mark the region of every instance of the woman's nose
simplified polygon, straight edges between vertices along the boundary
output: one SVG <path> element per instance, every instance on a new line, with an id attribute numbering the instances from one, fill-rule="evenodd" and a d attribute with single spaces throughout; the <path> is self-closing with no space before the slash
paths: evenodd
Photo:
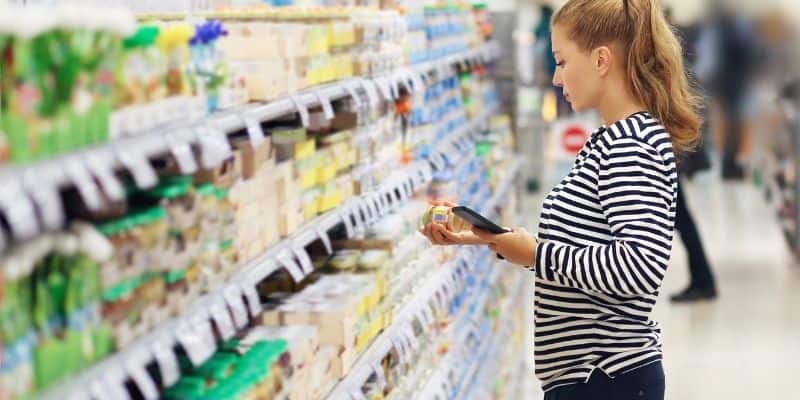
<path id="1" fill-rule="evenodd" d="M 557 71 L 553 74 L 552 83 L 553 85 L 557 87 L 562 87 L 563 85 L 562 81 L 560 78 L 558 71 Z"/>

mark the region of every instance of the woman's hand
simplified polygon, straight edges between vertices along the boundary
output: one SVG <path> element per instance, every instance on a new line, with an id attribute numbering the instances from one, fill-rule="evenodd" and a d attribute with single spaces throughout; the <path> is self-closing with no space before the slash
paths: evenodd
<path id="1" fill-rule="evenodd" d="M 460 232 L 453 232 L 447 229 L 446 225 L 435 223 L 430 223 L 420 228 L 419 232 L 426 236 L 431 243 L 435 245 L 481 245 L 486 243 L 472 232 L 468 231 Z M 430 204 L 437 206 L 455 207 L 458 205 L 451 202 L 445 201 L 435 201 Z"/>
<path id="2" fill-rule="evenodd" d="M 449 231 L 444 225 L 436 223 L 431 223 L 420 228 L 419 232 L 426 236 L 433 245 L 476 245 L 487 244 L 486 242 L 470 231 L 458 232 Z"/>
<path id="3" fill-rule="evenodd" d="M 535 262 L 536 255 L 537 241 L 529 232 L 523 228 L 514 229 L 513 232 L 501 234 L 493 234 L 473 227 L 472 231 L 476 236 L 487 244 L 490 250 L 498 254 L 511 263 L 526 266 L 532 266 Z"/>

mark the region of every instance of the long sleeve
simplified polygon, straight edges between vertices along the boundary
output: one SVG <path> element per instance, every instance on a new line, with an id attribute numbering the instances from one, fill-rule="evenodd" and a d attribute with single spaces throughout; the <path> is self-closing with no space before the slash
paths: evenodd
<path id="1" fill-rule="evenodd" d="M 653 147 L 637 137 L 622 137 L 603 140 L 598 144 L 597 191 L 600 207 L 609 225 L 612 239 L 606 244 L 581 247 L 546 241 L 538 243 L 534 270 L 541 279 L 555 281 L 556 275 L 567 278 L 559 280 L 577 288 L 613 295 L 628 296 L 657 293 L 668 265 L 674 224 L 674 206 L 675 196 L 673 183 L 674 165 L 665 162 L 662 154 Z"/>

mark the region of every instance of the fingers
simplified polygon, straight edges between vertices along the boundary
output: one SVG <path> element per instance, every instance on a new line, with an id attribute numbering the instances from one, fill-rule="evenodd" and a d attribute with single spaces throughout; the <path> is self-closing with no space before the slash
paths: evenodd
<path id="1" fill-rule="evenodd" d="M 419 232 L 423 234 L 432 244 L 437 245 L 447 245 L 455 243 L 452 239 L 453 237 L 445 228 L 438 224 L 432 223 L 419 228 Z"/>
<path id="2" fill-rule="evenodd" d="M 441 206 L 454 207 L 458 206 L 457 204 L 447 200 L 433 200 L 435 201 L 430 201 L 430 204 L 436 206 Z"/>
<path id="3" fill-rule="evenodd" d="M 460 237 L 443 226 L 437 224 L 434 228 L 435 232 L 441 235 L 448 243 L 453 244 L 460 242 Z"/>

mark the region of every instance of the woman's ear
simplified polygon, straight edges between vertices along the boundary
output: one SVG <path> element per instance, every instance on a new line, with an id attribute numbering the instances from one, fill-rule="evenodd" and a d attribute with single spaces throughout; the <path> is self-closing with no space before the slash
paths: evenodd
<path id="1" fill-rule="evenodd" d="M 602 76 L 606 76 L 609 72 L 611 68 L 613 57 L 611 50 L 608 46 L 601 46 L 594 49 L 592 53 L 592 59 L 594 66 L 598 73 Z"/>

